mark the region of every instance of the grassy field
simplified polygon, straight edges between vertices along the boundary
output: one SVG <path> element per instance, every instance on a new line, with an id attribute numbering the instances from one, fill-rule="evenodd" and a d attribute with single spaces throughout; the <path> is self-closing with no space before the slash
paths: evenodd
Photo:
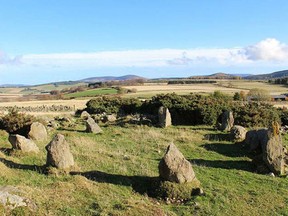
<path id="1" fill-rule="evenodd" d="M 145 83 L 145 85 L 133 86 L 127 86 L 124 88 L 130 89 L 135 88 L 137 92 L 125 96 L 129 97 L 148 98 L 160 93 L 170 93 L 174 92 L 178 94 L 183 94 L 196 93 L 207 94 L 212 93 L 217 90 L 227 94 L 232 95 L 237 92 L 243 91 L 247 93 L 250 89 L 254 88 L 267 89 L 271 95 L 276 95 L 288 92 L 288 88 L 286 86 L 271 84 L 264 82 L 257 81 L 239 80 L 217 80 L 217 84 L 194 84 L 188 85 L 190 84 L 184 85 L 168 85 L 164 83 Z"/>
<path id="2" fill-rule="evenodd" d="M 175 126 L 164 129 L 145 126 L 129 125 L 118 126 L 114 125 L 102 125 L 104 133 L 99 135 L 89 134 L 82 132 L 85 128 L 84 123 L 80 122 L 74 127 L 64 127 L 61 131 L 50 131 L 50 138 L 57 132 L 63 133 L 69 143 L 77 165 L 74 175 L 46 175 L 42 171 L 46 158 L 46 152 L 44 147 L 49 141 L 38 143 L 41 152 L 37 155 L 20 154 L 16 153 L 9 155 L 7 149 L 12 148 L 7 140 L 8 135 L 2 131 L 0 142 L 1 147 L 0 158 L 0 184 L 16 186 L 25 192 L 25 196 L 37 204 L 37 208 L 32 215 L 161 215 L 273 215 L 288 215 L 288 197 L 287 178 L 273 178 L 269 176 L 261 175 L 253 172 L 254 168 L 248 153 L 242 146 L 226 141 L 226 135 L 206 126 Z M 191 162 L 197 177 L 200 181 L 205 194 L 181 204 L 168 204 L 164 201 L 147 196 L 145 192 L 150 187 L 150 183 L 158 174 L 158 164 L 168 145 L 172 140 L 187 159 Z M 22 209 L 17 211 L 19 215 L 30 215 L 32 214 Z M 208 140 L 204 139 L 205 134 L 215 138 Z"/>
<path id="3" fill-rule="evenodd" d="M 117 90 L 113 88 L 96 88 L 98 89 L 84 90 L 86 91 L 77 92 L 65 95 L 66 98 L 71 98 L 88 97 L 92 97 L 102 95 L 106 95 L 117 94 Z"/>

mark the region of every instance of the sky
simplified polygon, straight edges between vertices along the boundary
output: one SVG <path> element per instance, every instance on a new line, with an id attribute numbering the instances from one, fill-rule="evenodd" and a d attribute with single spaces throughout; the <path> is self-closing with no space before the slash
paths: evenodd
<path id="1" fill-rule="evenodd" d="M 133 74 L 149 78 L 168 77 L 184 77 L 222 72 L 233 74 L 259 74 L 288 69 L 288 0 L 163 0 L 25 0 L 0 0 L 0 84 L 37 84 L 51 82 L 83 79 L 88 77 L 105 76 L 118 76 Z"/>

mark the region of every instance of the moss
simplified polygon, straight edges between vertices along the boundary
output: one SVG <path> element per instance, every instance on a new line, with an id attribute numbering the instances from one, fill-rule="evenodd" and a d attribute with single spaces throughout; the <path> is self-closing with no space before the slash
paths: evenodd
<path id="1" fill-rule="evenodd" d="M 192 198 L 193 191 L 198 188 L 200 187 L 200 183 L 198 180 L 194 180 L 194 181 L 187 183 L 180 184 L 167 181 L 164 181 L 160 182 L 159 187 L 157 192 L 158 196 L 164 199 L 168 198 L 169 199 L 174 199 L 178 200 L 180 199 L 187 200 Z"/>

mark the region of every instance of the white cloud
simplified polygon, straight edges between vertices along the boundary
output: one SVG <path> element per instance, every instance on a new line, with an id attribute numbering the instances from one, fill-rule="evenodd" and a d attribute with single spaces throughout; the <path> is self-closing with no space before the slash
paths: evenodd
<path id="1" fill-rule="evenodd" d="M 288 59 L 288 45 L 281 43 L 277 40 L 273 38 L 268 38 L 254 45 L 249 46 L 245 48 L 244 47 L 244 52 L 247 57 L 247 59 L 254 61 L 260 60 L 267 61 L 287 61 Z"/>
<path id="2" fill-rule="evenodd" d="M 222 49 L 218 48 L 196 49 L 166 49 L 144 50 L 111 51 L 87 53 L 69 53 L 35 54 L 29 54 L 14 58 L 8 58 L 6 55 L 0 56 L 0 64 L 18 64 L 23 63 L 22 66 L 31 67 L 70 68 L 81 68 L 86 69 L 91 68 L 116 67 L 152 67 L 156 68 L 175 67 L 194 67 L 199 66 L 203 67 L 220 66 L 238 66 L 258 64 L 257 62 L 279 64 L 286 64 L 288 57 L 288 46 L 271 37 L 253 45 L 241 48 L 236 48 Z"/>

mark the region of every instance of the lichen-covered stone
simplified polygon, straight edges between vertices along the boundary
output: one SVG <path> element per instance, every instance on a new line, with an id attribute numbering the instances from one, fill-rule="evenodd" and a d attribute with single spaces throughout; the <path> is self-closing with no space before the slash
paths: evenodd
<path id="1" fill-rule="evenodd" d="M 71 154 L 69 145 L 66 141 L 64 136 L 61 134 L 57 134 L 47 146 L 45 147 L 47 151 L 47 158 L 46 165 L 48 166 L 52 166 L 61 169 L 68 169 L 74 166 L 74 159 L 72 154 Z"/>

